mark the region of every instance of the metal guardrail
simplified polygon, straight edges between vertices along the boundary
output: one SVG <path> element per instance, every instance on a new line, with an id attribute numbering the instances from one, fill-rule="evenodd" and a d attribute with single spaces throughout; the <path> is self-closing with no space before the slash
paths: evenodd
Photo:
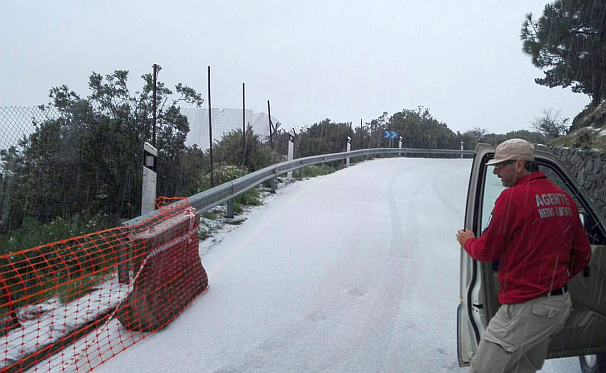
<path id="1" fill-rule="evenodd" d="M 307 157 L 275 164 L 228 182 L 189 197 L 189 201 L 196 210 L 197 213 L 203 213 L 220 204 L 225 203 L 254 187 L 258 185 L 290 171 L 294 171 L 310 165 L 332 162 L 355 157 L 384 154 L 422 155 L 427 156 L 432 155 L 473 156 L 474 151 L 468 150 L 428 149 L 402 148 L 374 148 L 372 149 L 363 149 L 354 151 Z M 123 223 L 123 225 L 135 224 L 147 220 L 153 216 L 158 212 L 154 211 L 146 214 Z"/>

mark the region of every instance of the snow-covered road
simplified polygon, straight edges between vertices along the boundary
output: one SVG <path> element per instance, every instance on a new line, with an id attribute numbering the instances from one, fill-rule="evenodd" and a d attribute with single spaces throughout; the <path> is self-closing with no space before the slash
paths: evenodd
<path id="1" fill-rule="evenodd" d="M 209 274 L 210 289 L 167 328 L 144 339 L 98 368 L 96 372 L 385 372 L 468 372 L 458 366 L 456 354 L 456 308 L 458 304 L 459 248 L 454 235 L 463 224 L 465 199 L 471 161 L 458 159 L 414 159 L 396 158 L 365 162 L 330 175 L 292 184 L 282 189 L 262 207 L 253 211 L 245 222 L 204 253 L 202 261 Z M 577 358 L 548 361 L 542 372 L 580 373 Z"/>

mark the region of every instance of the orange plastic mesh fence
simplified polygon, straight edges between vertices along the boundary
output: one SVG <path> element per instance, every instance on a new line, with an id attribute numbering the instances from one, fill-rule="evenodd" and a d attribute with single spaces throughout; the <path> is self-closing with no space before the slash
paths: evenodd
<path id="1" fill-rule="evenodd" d="M 200 294 L 207 288 L 208 281 L 198 253 L 198 235 L 199 219 L 187 199 L 164 208 L 154 217 L 140 224 L 115 228 L 68 239 L 22 251 L 0 256 L 0 348 L 0 372 L 63 372 L 67 371 L 88 372 L 143 338 L 151 332 L 161 329 L 173 320 Z"/>
<path id="2" fill-rule="evenodd" d="M 178 201 L 181 201 L 187 199 L 186 197 L 168 197 L 160 196 L 155 199 L 155 204 L 157 209 L 167 206 Z"/>

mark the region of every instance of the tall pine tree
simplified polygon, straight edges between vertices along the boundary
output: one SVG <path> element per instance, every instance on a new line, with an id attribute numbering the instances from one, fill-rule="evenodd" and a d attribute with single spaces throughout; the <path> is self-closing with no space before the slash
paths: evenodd
<path id="1" fill-rule="evenodd" d="M 558 0 L 546 5 L 542 15 L 537 21 L 533 18 L 532 13 L 527 14 L 521 30 L 521 39 L 523 43 L 523 51 L 532 58 L 532 62 L 535 66 L 545 70 L 545 77 L 534 79 L 537 84 L 553 87 L 559 86 L 572 88 L 573 92 L 585 93 L 591 96 L 593 107 L 597 106 L 606 95 L 606 2 L 602 0 Z"/>

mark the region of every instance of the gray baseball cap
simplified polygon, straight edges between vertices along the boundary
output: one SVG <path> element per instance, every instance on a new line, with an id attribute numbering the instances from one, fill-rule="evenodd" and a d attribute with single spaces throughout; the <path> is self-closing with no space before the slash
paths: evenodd
<path id="1" fill-rule="evenodd" d="M 489 165 L 495 165 L 503 162 L 520 159 L 524 159 L 526 161 L 534 161 L 534 145 L 527 141 L 522 139 L 511 139 L 501 143 L 497 146 L 494 158 L 486 163 Z"/>

